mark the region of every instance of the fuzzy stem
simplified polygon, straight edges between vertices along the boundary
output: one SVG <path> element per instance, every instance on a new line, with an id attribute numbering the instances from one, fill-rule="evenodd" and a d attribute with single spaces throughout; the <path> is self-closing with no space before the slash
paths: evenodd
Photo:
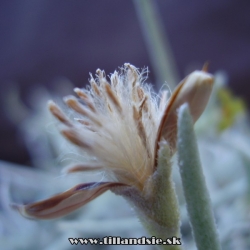
<path id="1" fill-rule="evenodd" d="M 153 211 L 150 211 L 153 215 L 154 222 L 147 226 L 146 227 L 151 234 L 161 238 L 164 240 L 167 238 L 176 237 L 181 241 L 180 236 L 180 219 L 178 203 L 175 191 L 174 184 L 171 173 L 172 173 L 172 169 L 171 156 L 169 147 L 167 143 L 162 142 L 160 146 L 158 157 L 158 163 L 157 170 L 152 179 L 153 189 L 153 195 L 154 199 L 152 201 L 151 199 Z M 178 245 L 169 246 L 165 245 L 160 245 L 159 248 L 162 249 L 180 250 L 182 246 Z"/>
<path id="2" fill-rule="evenodd" d="M 157 171 L 153 175 L 147 182 L 142 193 L 132 188 L 122 192 L 122 194 L 130 203 L 135 209 L 141 222 L 150 235 L 155 237 L 160 238 L 164 241 L 168 238 L 176 237 L 182 244 L 180 237 L 180 219 L 177 199 L 171 174 L 171 160 L 170 150 L 168 144 L 162 142 L 160 146 Z M 181 245 L 158 245 L 159 249 L 172 250 L 181 250 Z"/>
<path id="3" fill-rule="evenodd" d="M 199 156 L 197 144 L 193 128 L 193 121 L 189 111 L 188 105 L 186 103 L 180 107 L 178 115 L 178 156 L 179 166 L 185 198 L 187 204 L 187 208 L 196 244 L 199 250 L 217 250 L 221 249 L 215 223 L 209 195 L 205 182 L 205 178 L 203 174 Z"/>

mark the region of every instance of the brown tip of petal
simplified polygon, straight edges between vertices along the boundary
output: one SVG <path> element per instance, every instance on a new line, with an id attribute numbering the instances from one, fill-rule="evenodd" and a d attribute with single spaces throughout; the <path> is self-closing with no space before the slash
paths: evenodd
<path id="1" fill-rule="evenodd" d="M 73 96 L 68 96 L 63 98 L 65 99 L 64 100 L 67 105 L 71 108 L 75 110 L 77 112 L 85 116 L 87 112 L 86 111 L 84 108 L 85 107 L 81 107 L 77 99 Z"/>
<path id="2" fill-rule="evenodd" d="M 202 71 L 208 73 L 210 63 L 209 62 L 208 60 L 207 62 L 205 62 L 202 68 Z"/>
<path id="3" fill-rule="evenodd" d="M 141 101 L 142 101 L 145 94 L 144 93 L 143 87 L 142 89 L 140 86 L 137 86 L 137 94 L 140 102 Z"/>
<path id="4" fill-rule="evenodd" d="M 95 94 L 95 95 L 100 96 L 101 94 L 99 90 L 98 86 L 94 79 L 92 75 L 91 74 L 91 79 L 89 81 L 92 89 Z"/>
<path id="5" fill-rule="evenodd" d="M 118 99 L 116 95 L 112 89 L 109 84 L 105 84 L 105 88 L 107 95 L 111 101 L 114 105 L 115 107 L 118 111 L 120 113 L 122 112 L 122 108 Z"/>
<path id="6" fill-rule="evenodd" d="M 88 98 L 88 95 L 83 92 L 80 88 L 74 88 L 74 92 L 80 97 L 86 99 L 84 98 Z"/>
<path id="7" fill-rule="evenodd" d="M 88 95 L 84 93 L 81 89 L 77 88 L 74 88 L 75 93 L 86 103 L 92 112 L 96 112 L 94 105 Z"/>
<path id="8" fill-rule="evenodd" d="M 64 136 L 65 137 L 74 144 L 85 149 L 90 149 L 91 147 L 84 139 L 80 137 L 80 136 L 75 130 L 71 129 L 63 129 L 65 130 L 61 130 L 61 132 Z"/>
<path id="9" fill-rule="evenodd" d="M 64 97 L 64 100 L 67 105 L 78 113 L 89 118 L 89 119 L 97 125 L 100 126 L 102 125 L 98 118 L 94 113 L 87 109 L 82 105 L 79 103 L 77 99 L 73 96 L 66 96 L 68 97 Z"/>
<path id="10" fill-rule="evenodd" d="M 90 163 L 91 164 L 78 164 L 73 166 L 67 167 L 65 169 L 64 168 L 62 173 L 65 174 L 73 173 L 78 172 L 94 171 L 98 171 L 103 169 L 103 166 L 99 165 L 95 165 Z"/>
<path id="11" fill-rule="evenodd" d="M 100 183 L 92 183 L 80 184 L 74 187 L 63 193 L 54 196 L 48 199 L 37 202 L 32 204 L 24 205 L 15 205 L 17 204 L 12 205 L 12 208 L 19 211 L 21 215 L 28 218 L 41 219 L 51 219 L 61 217 L 70 213 L 81 207 L 97 197 L 106 191 L 113 188 L 118 187 L 123 187 L 121 186 L 127 187 L 127 185 L 120 183 L 102 182 Z"/>
<path id="12" fill-rule="evenodd" d="M 68 126 L 72 126 L 71 122 L 68 119 L 61 110 L 53 101 L 49 101 L 48 104 L 49 109 L 52 114 L 61 122 Z"/>

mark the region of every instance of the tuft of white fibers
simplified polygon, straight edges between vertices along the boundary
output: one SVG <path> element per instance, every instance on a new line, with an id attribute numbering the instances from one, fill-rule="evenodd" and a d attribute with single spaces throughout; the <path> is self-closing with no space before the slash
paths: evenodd
<path id="1" fill-rule="evenodd" d="M 146 180 L 153 174 L 154 170 L 155 143 L 157 135 L 157 129 L 165 107 L 167 103 L 167 95 L 163 90 L 157 101 L 157 95 L 152 91 L 152 87 L 144 82 L 147 69 L 145 69 L 141 72 L 135 67 L 126 62 L 119 72 L 116 71 L 110 75 L 108 82 L 105 72 L 98 68 L 95 79 L 90 73 L 89 86 L 85 89 L 74 88 L 74 90 L 79 98 L 73 96 L 69 96 L 64 99 L 69 108 L 75 111 L 77 119 L 70 121 L 54 103 L 49 103 L 50 110 L 66 127 L 61 131 L 63 135 L 73 143 L 82 148 L 97 159 L 98 165 L 113 174 L 116 180 L 125 184 L 132 185 L 142 191 Z"/>

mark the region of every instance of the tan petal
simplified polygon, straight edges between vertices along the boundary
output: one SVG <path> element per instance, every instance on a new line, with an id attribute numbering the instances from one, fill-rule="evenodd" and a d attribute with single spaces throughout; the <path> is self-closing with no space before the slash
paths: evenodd
<path id="1" fill-rule="evenodd" d="M 68 97 L 64 97 L 64 100 L 68 106 L 74 110 L 78 113 L 84 116 L 89 118 L 93 123 L 99 126 L 102 126 L 98 118 L 92 111 L 88 109 L 78 102 L 77 98 L 76 98 L 73 96 L 66 96 Z"/>
<path id="2" fill-rule="evenodd" d="M 156 140 L 155 149 L 155 167 L 157 159 L 157 154 L 159 147 L 159 142 L 162 137 L 170 144 L 172 155 L 176 149 L 177 125 L 177 110 L 183 103 L 188 103 L 192 117 L 195 123 L 204 110 L 206 106 L 209 99 L 211 93 L 214 80 L 212 75 L 203 71 L 194 71 L 181 82 L 174 91 L 168 102 L 158 129 Z"/>
<path id="3" fill-rule="evenodd" d="M 86 138 L 85 140 L 75 129 L 63 129 L 62 131 L 61 129 L 61 134 L 65 137 L 71 142 L 76 145 L 84 149 L 90 150 L 91 148 L 91 147 L 90 143 L 86 142 Z"/>
<path id="4" fill-rule="evenodd" d="M 66 116 L 62 111 L 53 101 L 49 101 L 48 104 L 49 109 L 54 116 L 61 122 L 70 127 L 72 127 L 73 126 L 71 122 L 70 122 Z"/>
<path id="5" fill-rule="evenodd" d="M 78 88 L 74 88 L 75 93 L 86 103 L 92 112 L 96 112 L 96 109 L 95 109 L 93 101 L 90 99 L 88 95 L 83 92 L 85 91 L 82 91 L 82 90 Z"/>
<path id="6" fill-rule="evenodd" d="M 87 164 L 78 164 L 68 167 L 67 167 L 63 169 L 63 173 L 67 174 L 72 173 L 78 172 L 93 171 L 97 171 L 102 170 L 105 168 L 101 165 L 89 163 L 85 163 Z"/>
<path id="7" fill-rule="evenodd" d="M 63 193 L 54 196 L 48 199 L 37 202 L 32 204 L 24 205 L 12 205 L 13 208 L 18 210 L 22 215 L 29 218 L 44 219 L 50 219 L 60 217 L 66 215 L 71 212 L 79 208 L 92 200 L 106 191 L 110 189 L 123 186 L 128 186 L 122 183 L 100 182 L 102 183 L 94 183 L 80 184 L 74 187 Z"/>

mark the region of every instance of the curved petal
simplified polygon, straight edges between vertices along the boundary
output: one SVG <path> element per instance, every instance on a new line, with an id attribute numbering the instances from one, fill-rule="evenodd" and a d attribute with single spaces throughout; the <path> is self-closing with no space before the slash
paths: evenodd
<path id="1" fill-rule="evenodd" d="M 92 200 L 103 193 L 108 190 L 116 187 L 127 186 L 127 185 L 121 183 L 103 182 L 98 183 L 94 183 L 80 184 L 60 194 L 54 196 L 48 199 L 44 200 L 34 203 L 26 205 L 18 205 L 14 204 L 12 207 L 20 212 L 23 216 L 28 218 L 43 219 L 50 219 L 60 217 L 66 215 L 71 212 L 79 208 Z"/>
<path id="2" fill-rule="evenodd" d="M 169 100 L 164 112 L 158 129 L 155 146 L 155 167 L 157 159 L 157 154 L 159 147 L 159 142 L 162 137 L 169 143 L 171 149 L 172 155 L 176 149 L 177 125 L 177 110 L 183 103 L 188 103 L 192 117 L 195 123 L 204 110 L 206 106 L 210 96 L 212 89 L 214 79 L 212 75 L 208 73 L 204 71 L 195 71 L 188 76 L 177 86 Z"/>
<path id="3" fill-rule="evenodd" d="M 48 104 L 49 109 L 52 114 L 61 122 L 67 126 L 70 127 L 74 126 L 72 124 L 67 117 L 62 111 L 53 101 L 49 101 Z"/>
<path id="4" fill-rule="evenodd" d="M 66 174 L 78 172 L 95 171 L 103 170 L 105 168 L 101 165 L 91 163 L 87 163 L 85 164 L 78 164 L 68 167 L 64 168 L 62 172 L 62 173 Z"/>

